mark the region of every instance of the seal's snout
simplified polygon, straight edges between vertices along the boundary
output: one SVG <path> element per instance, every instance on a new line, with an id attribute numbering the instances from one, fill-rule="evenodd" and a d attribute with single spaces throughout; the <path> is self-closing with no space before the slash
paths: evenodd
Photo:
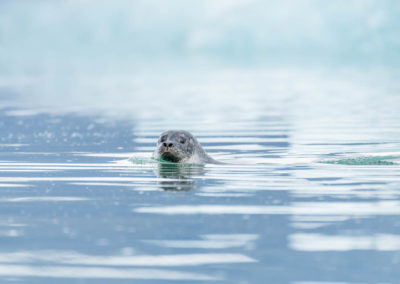
<path id="1" fill-rule="evenodd" d="M 162 145 L 162 146 L 166 148 L 170 148 L 174 147 L 174 144 L 172 143 L 163 142 Z"/>

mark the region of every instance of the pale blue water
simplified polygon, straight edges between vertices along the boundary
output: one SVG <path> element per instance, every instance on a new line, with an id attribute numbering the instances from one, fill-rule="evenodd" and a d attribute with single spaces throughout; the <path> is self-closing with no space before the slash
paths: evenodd
<path id="1" fill-rule="evenodd" d="M 173 2 L 151 1 L 90 2 L 0 1 L 0 283 L 257 283 L 334 284 L 343 283 L 400 283 L 400 104 L 398 18 L 400 9 L 397 1 L 340 1 L 330 5 L 324 1 L 235 1 Z M 160 164 L 150 158 L 159 134 L 170 128 L 191 131 L 212 157 L 227 164 L 221 165 L 182 165 Z"/>
<path id="2" fill-rule="evenodd" d="M 128 94 L 133 113 L 127 112 L 127 106 L 111 105 L 108 114 L 89 106 L 87 111 L 61 112 L 65 107 L 20 109 L 13 107 L 1 109 L 1 185 L 0 273 L 2 281 L 20 281 L 28 283 L 88 282 L 94 279 L 103 283 L 177 281 L 272 283 L 395 283 L 399 278 L 400 245 L 399 136 L 398 95 L 388 91 L 387 87 L 397 88 L 397 82 L 373 89 L 369 75 L 353 84 L 347 79 L 323 79 L 316 73 L 306 91 L 302 87 L 303 73 L 288 73 L 282 78 L 266 71 L 262 74 L 243 71 L 212 75 L 217 83 L 206 80 L 209 76 L 170 79 L 170 89 L 181 86 L 184 90 L 173 95 L 171 90 L 161 103 L 146 99 L 135 105 L 136 94 Z M 184 166 L 161 165 L 150 159 L 159 133 L 168 128 L 183 128 L 192 131 L 210 154 L 228 165 Z M 389 156 L 394 165 L 348 165 L 319 163 L 347 158 Z M 203 80 L 199 91 L 191 94 L 189 103 L 184 97 L 189 86 L 197 86 L 196 80 Z M 148 91 L 144 85 L 136 89 L 156 97 L 157 90 Z M 282 82 L 289 79 L 296 86 L 288 87 Z M 247 97 L 238 96 L 247 89 Z M 220 97 L 214 97 L 213 92 L 221 92 Z M 202 100 L 212 101 L 207 105 L 201 104 Z M 348 92 L 354 93 L 349 101 Z"/>

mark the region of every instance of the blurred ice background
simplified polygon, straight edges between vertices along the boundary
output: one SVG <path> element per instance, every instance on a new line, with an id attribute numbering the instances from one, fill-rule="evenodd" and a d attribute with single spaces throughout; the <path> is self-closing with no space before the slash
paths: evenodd
<path id="1" fill-rule="evenodd" d="M 163 1 L 152 0 L 142 1 L 3 1 L 1 3 L 0 22 L 2 55 L 1 73 L 27 76 L 65 71 L 85 72 L 131 71 L 141 68 L 152 69 L 161 64 L 167 64 L 171 67 L 186 66 L 196 68 L 207 65 L 251 66 L 296 65 L 360 65 L 368 67 L 372 65 L 399 66 L 400 39 L 398 38 L 400 2 L 391 0 L 375 1 L 371 0 L 329 1 L 312 0 L 282 1 L 234 0 L 185 1 L 181 0 Z"/>
<path id="2" fill-rule="evenodd" d="M 181 0 L 163 1 L 154 0 L 138 1 L 21 1 L 1 0 L 0 5 L 0 85 L 3 97 L 12 98 L 20 106 L 58 106 L 83 109 L 96 108 L 111 110 L 110 105 L 127 113 L 141 114 L 140 109 L 151 109 L 146 104 L 156 101 L 162 105 L 173 94 L 182 93 L 189 94 L 200 90 L 203 94 L 222 93 L 233 84 L 235 89 L 266 88 L 259 82 L 272 81 L 285 81 L 284 88 L 307 81 L 318 74 L 318 82 L 329 76 L 333 80 L 339 76 L 349 78 L 348 70 L 352 69 L 351 80 L 364 83 L 378 78 L 378 83 L 385 84 L 388 77 L 393 80 L 400 62 L 400 23 L 398 19 L 400 12 L 400 2 L 393 0 L 349 0 L 329 1 L 307 0 L 288 1 L 226 0 L 185 1 Z M 263 72 L 267 74 L 267 78 L 253 78 Z M 236 70 L 245 70 L 247 77 L 242 73 Z M 144 92 L 147 99 L 143 100 Z"/>

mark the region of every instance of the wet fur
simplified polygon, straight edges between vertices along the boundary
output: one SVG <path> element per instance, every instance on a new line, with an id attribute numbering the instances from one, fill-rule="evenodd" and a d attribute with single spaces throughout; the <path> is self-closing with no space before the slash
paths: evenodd
<path id="1" fill-rule="evenodd" d="M 202 147 L 195 137 L 190 133 L 184 130 L 169 130 L 162 133 L 159 138 L 157 144 L 156 148 L 153 154 L 153 158 L 157 159 L 161 159 L 165 161 L 179 163 L 186 163 L 201 164 L 212 163 L 216 164 L 220 162 L 216 161 L 207 154 Z M 173 145 L 172 147 L 168 147 L 168 145 Z M 183 144 L 182 141 L 186 141 Z"/>

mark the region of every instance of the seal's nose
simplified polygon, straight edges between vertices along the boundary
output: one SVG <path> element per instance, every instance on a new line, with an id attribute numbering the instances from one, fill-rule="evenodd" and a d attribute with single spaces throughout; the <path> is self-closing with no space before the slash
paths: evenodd
<path id="1" fill-rule="evenodd" d="M 163 144 L 164 147 L 173 147 L 174 146 L 173 143 L 169 143 L 165 142 Z"/>

